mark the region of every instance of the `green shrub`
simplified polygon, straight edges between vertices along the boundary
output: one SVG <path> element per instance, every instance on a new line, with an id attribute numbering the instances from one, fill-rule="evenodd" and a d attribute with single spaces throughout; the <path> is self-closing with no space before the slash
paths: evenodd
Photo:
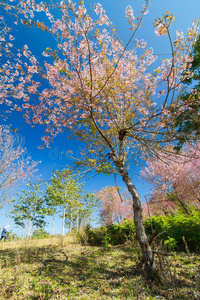
<path id="1" fill-rule="evenodd" d="M 191 215 L 187 216 L 181 212 L 177 212 L 175 215 L 161 216 L 152 216 L 150 222 L 150 219 L 145 219 L 144 222 L 145 229 L 148 236 L 152 235 L 152 231 L 151 222 L 155 233 L 155 237 L 161 233 L 166 232 L 158 238 L 158 244 L 162 239 L 164 244 L 168 249 L 170 251 L 176 249 L 180 251 L 187 251 L 186 244 L 190 251 L 195 251 L 200 250 L 200 214 L 197 210 Z M 118 224 L 113 224 L 106 226 L 102 226 L 94 229 L 88 226 L 84 229 L 82 233 L 79 233 L 78 239 L 82 244 L 86 243 L 93 246 L 103 246 L 107 249 L 109 245 L 117 245 L 125 243 L 127 241 L 132 241 L 136 238 L 136 233 L 135 226 L 133 220 L 125 220 Z"/>
<path id="2" fill-rule="evenodd" d="M 164 245 L 167 246 L 168 251 L 172 252 L 171 251 L 173 250 L 174 252 L 174 250 L 177 246 L 177 242 L 174 238 L 167 236 L 169 237 L 165 240 L 164 241 Z"/>
<path id="3" fill-rule="evenodd" d="M 180 251 L 185 251 L 185 244 L 183 240 L 184 236 L 188 247 L 192 251 L 196 251 L 200 249 L 200 214 L 198 211 L 194 211 L 194 213 L 190 215 L 186 215 L 179 211 L 175 215 L 161 216 L 152 216 L 151 221 L 148 219 L 145 220 L 144 223 L 145 228 L 148 235 L 152 234 L 151 224 L 152 221 L 153 228 L 155 231 L 155 236 L 156 236 L 165 231 L 167 232 L 161 236 L 158 240 L 164 240 L 164 245 L 168 245 L 168 249 L 175 247 Z"/>
<path id="4" fill-rule="evenodd" d="M 129 240 L 133 240 L 135 237 L 135 226 L 133 220 L 129 221 L 125 220 L 119 224 L 113 224 L 106 226 L 101 226 L 98 228 L 91 228 L 90 226 L 86 226 L 84 230 L 80 232 L 79 232 L 77 236 L 79 241 L 82 244 L 88 243 L 89 245 L 96 246 L 105 246 L 106 249 L 110 243 L 110 245 L 115 245 L 122 244 Z"/>
<path id="5" fill-rule="evenodd" d="M 33 233 L 31 237 L 33 239 L 40 239 L 45 238 L 50 236 L 49 233 L 42 228 L 38 229 L 36 229 Z"/>
<path id="6" fill-rule="evenodd" d="M 169 225 L 168 234 L 172 238 L 176 239 L 178 248 L 180 250 L 186 250 L 185 248 L 185 244 L 183 240 L 183 236 L 184 236 L 190 251 L 195 251 L 200 249 L 200 213 L 196 210 L 193 214 L 189 215 L 185 215 L 181 213 L 180 212 L 173 216 L 168 216 L 167 219 Z"/>
<path id="7" fill-rule="evenodd" d="M 152 227 L 153 225 L 153 229 L 155 232 L 155 236 L 156 236 L 165 231 L 167 232 L 163 235 L 162 234 L 162 239 L 165 238 L 167 238 L 168 234 L 167 235 L 168 228 L 168 224 L 167 220 L 165 216 L 153 216 L 152 215 L 151 220 L 149 218 L 144 220 L 144 224 L 146 232 L 148 236 L 152 234 Z M 152 223 L 152 226 L 151 225 Z"/>
<path id="8" fill-rule="evenodd" d="M 17 235 L 17 234 L 12 231 L 8 231 L 7 236 L 7 241 L 19 240 L 23 239 Z"/>

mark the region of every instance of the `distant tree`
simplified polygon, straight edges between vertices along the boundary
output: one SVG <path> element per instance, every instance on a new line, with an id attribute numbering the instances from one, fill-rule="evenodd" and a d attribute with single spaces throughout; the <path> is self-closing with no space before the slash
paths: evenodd
<path id="1" fill-rule="evenodd" d="M 45 228 L 41 228 L 34 230 L 32 235 L 31 238 L 34 239 L 40 239 L 45 238 L 50 236 L 48 232 L 45 230 L 43 229 Z"/>
<path id="2" fill-rule="evenodd" d="M 81 200 L 83 204 L 83 208 L 81 212 L 81 223 L 87 224 L 91 224 L 90 223 L 92 219 L 92 215 L 94 211 L 96 211 L 99 207 L 99 200 L 96 195 L 95 193 L 88 192 L 84 192 L 82 196 L 82 200 Z"/>
<path id="3" fill-rule="evenodd" d="M 60 179 L 55 175 L 57 174 L 53 174 L 50 180 L 50 184 L 47 184 L 46 192 L 45 196 L 45 200 L 47 204 L 48 210 L 48 215 L 49 215 L 53 216 L 52 227 L 52 235 L 54 235 L 55 219 L 55 217 L 57 213 L 58 207 L 59 207 L 63 204 L 63 200 L 61 195 L 60 193 L 60 189 L 62 188 L 60 185 Z"/>
<path id="4" fill-rule="evenodd" d="M 41 190 L 41 179 L 40 181 L 39 179 L 37 183 L 31 183 L 30 179 L 29 182 L 26 186 L 26 190 L 22 190 L 18 195 L 19 197 L 16 202 L 12 211 L 13 217 L 15 224 L 25 228 L 28 222 L 27 237 L 31 237 L 32 234 L 35 227 L 38 228 L 43 228 L 46 224 L 45 220 L 44 220 L 48 210 L 45 204 L 42 188 Z"/>
<path id="5" fill-rule="evenodd" d="M 97 209 L 99 206 L 99 200 L 95 194 L 90 192 L 85 192 L 83 189 L 79 199 L 76 207 L 74 211 L 74 218 L 75 226 L 77 231 L 79 231 L 80 226 L 83 225 L 87 225 L 91 223 L 92 217 L 92 213 L 97 210 Z M 73 226 L 69 227 L 72 228 L 72 227 Z"/>
<path id="6" fill-rule="evenodd" d="M 74 214 L 80 205 L 79 199 L 82 191 L 83 184 L 78 182 L 73 175 L 71 175 L 69 169 L 63 169 L 61 172 L 55 171 L 52 176 L 50 184 L 47 185 L 46 194 L 46 199 L 48 207 L 52 210 L 52 214 L 56 213 L 57 209 L 58 208 L 62 207 L 62 235 L 64 235 L 64 231 L 66 220 L 66 215 L 70 220 L 70 230 L 71 232 Z"/>
<path id="7" fill-rule="evenodd" d="M 147 161 L 147 167 L 144 168 L 141 173 L 143 179 L 147 180 L 152 188 L 152 192 L 149 199 L 149 204 L 155 213 L 159 213 L 159 210 L 168 213 L 176 209 L 182 209 L 187 214 L 191 213 L 190 207 L 195 204 L 199 205 L 200 193 L 200 149 L 190 145 L 186 145 L 179 155 L 175 154 L 170 156 L 166 152 L 166 155 L 162 155 L 162 159 L 155 159 Z"/>
<path id="8" fill-rule="evenodd" d="M 107 225 L 115 223 L 121 223 L 119 222 L 123 219 L 129 218 L 127 219 L 133 218 L 132 203 L 130 199 L 127 199 L 127 195 L 123 194 L 122 194 L 120 198 L 117 188 L 113 186 L 108 186 L 104 188 L 99 192 L 97 192 L 97 196 L 102 204 L 100 211 L 100 215 L 101 217 L 102 223 Z"/>
<path id="9" fill-rule="evenodd" d="M 38 163 L 31 160 L 31 157 L 26 153 L 26 149 L 23 146 L 23 141 L 21 137 L 11 132 L 10 126 L 4 126 L 0 125 L 0 190 L 7 188 L 21 182 L 19 181 L 30 177 L 36 169 L 35 169 Z"/>
<path id="10" fill-rule="evenodd" d="M 47 184 L 46 195 L 46 202 L 49 210 L 49 214 L 54 216 L 62 207 L 62 235 L 64 235 L 64 228 L 66 224 L 69 226 L 69 232 L 71 233 L 73 227 L 77 227 L 76 228 L 78 232 L 80 224 L 85 222 L 89 222 L 92 213 L 97 207 L 98 200 L 94 194 L 89 192 L 85 192 L 83 188 L 84 185 L 78 178 L 71 174 L 69 169 L 64 169 L 61 171 L 55 171 L 52 175 L 51 179 L 50 184 Z M 52 232 L 53 235 L 53 229 Z"/>

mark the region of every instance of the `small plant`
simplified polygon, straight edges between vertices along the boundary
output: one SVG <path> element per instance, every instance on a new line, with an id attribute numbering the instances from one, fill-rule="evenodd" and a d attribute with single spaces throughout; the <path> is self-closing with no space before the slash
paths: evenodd
<path id="1" fill-rule="evenodd" d="M 108 231 L 106 227 L 105 231 L 105 235 L 102 240 L 103 245 L 105 248 L 105 250 L 108 250 L 109 244 L 110 246 L 111 236 L 109 232 Z"/>
<path id="2" fill-rule="evenodd" d="M 164 241 L 164 244 L 166 247 L 167 245 L 168 251 L 172 252 L 170 251 L 174 251 L 174 249 L 177 245 L 177 241 L 173 238 L 168 236 L 168 239 Z"/>

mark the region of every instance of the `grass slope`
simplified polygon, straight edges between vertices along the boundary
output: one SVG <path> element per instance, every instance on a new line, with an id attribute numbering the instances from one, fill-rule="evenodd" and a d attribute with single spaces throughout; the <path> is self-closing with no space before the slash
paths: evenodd
<path id="1" fill-rule="evenodd" d="M 0 242 L 0 300 L 11 299 L 33 299 L 37 300 L 60 299 L 121 299 L 188 299 L 200 299 L 200 264 L 199 255 L 187 254 L 179 254 L 174 257 L 157 259 L 157 263 L 163 270 L 161 278 L 155 275 L 155 280 L 153 284 L 149 285 L 145 282 L 142 271 L 138 267 L 138 247 L 133 245 L 127 245 L 110 247 L 106 250 L 102 247 L 81 246 L 74 241 L 72 237 L 54 237 L 46 239 L 36 240 L 29 240 L 14 242 Z"/>

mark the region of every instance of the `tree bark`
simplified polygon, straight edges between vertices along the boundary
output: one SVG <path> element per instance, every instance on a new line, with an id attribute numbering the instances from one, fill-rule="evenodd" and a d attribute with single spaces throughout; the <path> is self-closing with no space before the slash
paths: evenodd
<path id="1" fill-rule="evenodd" d="M 66 208 L 66 204 L 64 204 L 63 207 L 63 213 L 62 226 L 62 236 L 64 236 L 65 220 L 65 214 Z"/>
<path id="2" fill-rule="evenodd" d="M 79 208 L 77 211 L 77 221 L 76 219 L 77 223 L 76 225 L 78 225 L 76 227 L 78 228 L 76 228 L 78 233 L 79 229 Z"/>
<path id="3" fill-rule="evenodd" d="M 28 227 L 27 238 L 31 237 L 30 236 L 31 228 L 31 222 L 32 222 L 29 218 L 28 223 Z"/>
<path id="4" fill-rule="evenodd" d="M 114 158 L 113 159 L 114 163 L 118 170 L 132 197 L 133 203 L 134 218 L 134 222 L 136 229 L 136 234 L 141 248 L 143 259 L 143 261 L 145 265 L 145 270 L 146 276 L 148 280 L 152 280 L 152 274 L 155 267 L 155 264 L 154 255 L 148 240 L 145 230 L 142 217 L 142 208 L 140 196 L 137 191 L 135 186 L 133 185 L 128 173 L 126 171 L 122 162 Z"/>
<path id="5" fill-rule="evenodd" d="M 72 207 L 70 207 L 70 227 L 69 230 L 71 235 L 72 229 L 72 224 L 73 218 L 72 211 Z"/>
<path id="6" fill-rule="evenodd" d="M 52 237 L 54 235 L 54 231 L 55 223 L 55 212 L 53 216 L 52 227 Z"/>

